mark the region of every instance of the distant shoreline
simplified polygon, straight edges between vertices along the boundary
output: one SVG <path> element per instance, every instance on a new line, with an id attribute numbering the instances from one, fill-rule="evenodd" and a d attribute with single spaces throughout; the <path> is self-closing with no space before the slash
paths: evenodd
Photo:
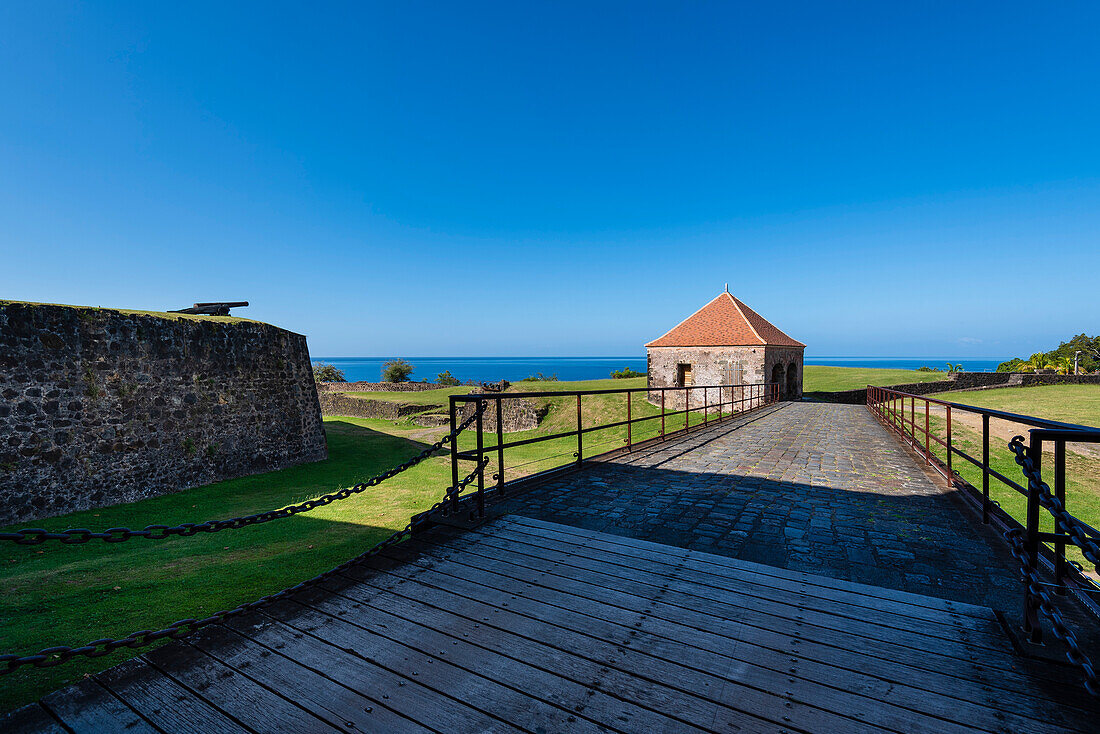
<path id="1" fill-rule="evenodd" d="M 492 381 L 503 379 L 514 382 L 539 373 L 548 376 L 555 375 L 562 380 L 607 379 L 612 371 L 627 368 L 643 372 L 647 369 L 645 356 L 573 357 L 422 357 L 409 356 L 404 358 L 415 366 L 413 380 L 434 381 L 439 373 L 449 371 L 457 380 Z M 962 365 L 965 371 L 992 372 L 1003 360 L 979 359 L 919 358 L 832 357 L 806 357 L 806 365 L 844 367 L 867 369 L 903 369 L 914 370 L 922 366 L 946 370 L 948 362 Z M 314 362 L 330 363 L 343 370 L 348 381 L 376 381 L 380 379 L 383 364 L 394 357 L 336 357 L 312 356 Z"/>

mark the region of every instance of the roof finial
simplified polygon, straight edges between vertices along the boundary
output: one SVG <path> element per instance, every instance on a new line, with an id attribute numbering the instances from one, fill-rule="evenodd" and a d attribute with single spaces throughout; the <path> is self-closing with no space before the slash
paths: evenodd
<path id="1" fill-rule="evenodd" d="M 725 283 L 725 292 L 729 294 L 729 290 L 728 283 L 729 282 Z"/>

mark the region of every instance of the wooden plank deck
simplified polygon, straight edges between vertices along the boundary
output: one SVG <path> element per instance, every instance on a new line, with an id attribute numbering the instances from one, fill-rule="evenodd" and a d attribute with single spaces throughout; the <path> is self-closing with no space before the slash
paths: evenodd
<path id="1" fill-rule="evenodd" d="M 995 615 L 987 608 L 832 579 L 510 515 L 473 530 L 438 527 L 319 589 L 168 645 L 42 699 L 0 721 L 0 731 L 325 732 L 936 732 L 1039 732 L 1094 731 L 1096 712 L 1071 669 L 1018 657 Z"/>

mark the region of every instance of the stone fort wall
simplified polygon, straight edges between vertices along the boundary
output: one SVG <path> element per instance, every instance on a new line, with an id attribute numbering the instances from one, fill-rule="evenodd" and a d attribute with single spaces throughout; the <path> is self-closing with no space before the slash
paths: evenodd
<path id="1" fill-rule="evenodd" d="M 1078 375 L 1065 375 L 1037 373 L 965 373 L 945 373 L 942 380 L 920 383 L 914 383 L 884 386 L 897 391 L 920 395 L 928 395 L 948 391 L 991 389 L 999 387 L 1024 387 L 1048 385 L 1077 384 L 1100 384 L 1100 374 Z M 814 399 L 825 402 L 856 404 L 866 404 L 866 387 L 852 390 L 833 392 L 816 392 L 809 396 Z"/>
<path id="2" fill-rule="evenodd" d="M 305 337 L 267 324 L 236 319 L 150 314 L 0 301 L 0 525 L 140 499 L 213 482 L 326 458 L 326 444 Z"/>

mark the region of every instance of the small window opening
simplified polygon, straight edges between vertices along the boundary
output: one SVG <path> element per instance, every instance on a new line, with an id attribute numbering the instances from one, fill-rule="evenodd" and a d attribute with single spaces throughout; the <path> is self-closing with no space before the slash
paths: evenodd
<path id="1" fill-rule="evenodd" d="M 689 363 L 679 363 L 677 366 L 677 382 L 678 386 L 682 387 L 694 385 L 694 381 L 692 373 L 692 365 Z"/>

